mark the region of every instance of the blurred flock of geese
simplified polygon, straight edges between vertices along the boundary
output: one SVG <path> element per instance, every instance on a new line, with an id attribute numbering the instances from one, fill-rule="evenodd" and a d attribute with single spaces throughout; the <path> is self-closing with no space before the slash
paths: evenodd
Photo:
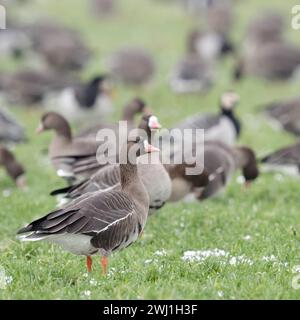
<path id="1" fill-rule="evenodd" d="M 201 201 L 216 196 L 226 188 L 236 171 L 241 170 L 246 185 L 251 184 L 260 174 L 258 162 L 266 170 L 280 170 L 290 174 L 300 175 L 300 143 L 285 147 L 258 160 L 251 147 L 236 145 L 243 127 L 235 111 L 239 101 L 239 95 L 231 89 L 223 93 L 214 113 L 192 115 L 171 127 L 169 133 L 193 129 L 205 129 L 205 142 L 193 142 L 190 158 L 196 148 L 202 148 L 203 152 L 194 162 L 186 161 L 180 164 L 166 164 L 162 161 L 164 154 L 153 141 L 153 135 L 159 136 L 158 142 L 168 138 L 158 132 L 162 125 L 142 97 L 133 97 L 123 108 L 121 120 L 128 122 L 127 142 L 116 157 L 129 157 L 129 149 L 134 148 L 136 156 L 135 163 L 109 164 L 100 164 L 95 157 L 102 143 L 96 140 L 98 130 L 109 128 L 118 134 L 119 124 L 104 121 L 113 111 L 113 88 L 120 83 L 124 86 L 142 86 L 148 83 L 156 72 L 155 57 L 142 47 L 125 47 L 113 53 L 107 60 L 107 73 L 96 75 L 86 82 L 81 82 L 77 75 L 85 68 L 93 53 L 79 33 L 56 22 L 45 20 L 27 24 L 8 17 L 8 29 L 0 31 L 0 54 L 17 60 L 30 59 L 41 62 L 41 67 L 0 73 L 0 91 L 1 95 L 0 116 L 0 163 L 19 188 L 26 188 L 25 170 L 15 157 L 9 146 L 27 142 L 25 130 L 9 111 L 9 105 L 34 106 L 45 109 L 37 130 L 38 134 L 50 129 L 55 134 L 48 148 L 49 158 L 58 176 L 66 181 L 66 188 L 51 191 L 51 195 L 59 198 L 60 205 L 45 216 L 28 224 L 17 233 L 20 240 L 31 241 L 45 240 L 56 243 L 72 253 L 86 256 L 87 270 L 92 270 L 92 255 L 101 254 L 103 271 L 107 271 L 107 257 L 113 252 L 127 247 L 139 238 L 143 231 L 149 215 L 158 212 L 168 201 Z M 216 81 L 217 63 L 225 55 L 234 55 L 236 63 L 231 76 L 237 81 L 249 75 L 275 81 L 292 80 L 300 70 L 300 48 L 286 39 L 284 18 L 278 13 L 271 11 L 261 12 L 251 20 L 246 30 L 243 41 L 239 48 L 231 40 L 231 32 L 234 21 L 234 1 L 220 0 L 182 0 L 181 5 L 187 12 L 202 17 L 204 27 L 193 30 L 186 37 L 186 53 L 172 71 L 169 86 L 175 94 L 200 93 L 209 91 Z M 282 129 L 296 136 L 300 136 L 300 97 L 284 101 L 273 102 L 265 107 L 265 115 Z M 94 19 L 105 19 L 118 14 L 118 0 L 89 0 Z M 182 151 L 179 145 L 175 145 L 169 157 L 173 159 Z M 197 166 L 201 169 L 197 175 L 188 175 L 187 170 Z M 142 163 L 151 154 L 158 160 L 152 164 Z M 73 132 L 72 124 L 87 124 L 78 132 Z M 145 135 L 131 134 L 131 130 L 137 128 L 142 129 Z"/>

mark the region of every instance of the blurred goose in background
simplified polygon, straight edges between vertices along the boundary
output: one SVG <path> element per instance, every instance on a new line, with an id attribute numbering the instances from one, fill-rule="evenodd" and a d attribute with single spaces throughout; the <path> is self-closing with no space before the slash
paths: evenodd
<path id="1" fill-rule="evenodd" d="M 171 180 L 166 170 L 158 158 L 154 158 L 152 154 L 151 159 L 151 164 L 146 155 L 143 155 L 138 161 L 138 170 L 142 181 L 145 186 L 149 196 L 150 213 L 159 209 L 164 205 L 171 195 Z M 63 202 L 77 198 L 88 192 L 92 192 L 100 190 L 116 189 L 120 189 L 120 174 L 119 165 L 109 165 L 99 170 L 89 179 L 69 187 L 53 191 L 51 195 L 64 195 Z M 152 133 L 161 127 L 156 117 L 152 115 L 148 115 L 143 117 L 138 128 L 142 130 L 146 133 L 148 142 L 150 143 Z"/>
<path id="2" fill-rule="evenodd" d="M 220 57 L 226 54 L 233 52 L 234 48 L 232 43 L 230 40 L 230 33 L 233 22 L 233 11 L 231 6 L 222 2 L 215 5 L 208 7 L 205 18 L 205 25 L 204 30 L 195 29 L 189 34 L 187 46 L 190 53 L 196 53 L 207 60 L 215 60 Z"/>
<path id="3" fill-rule="evenodd" d="M 196 54 L 188 54 L 181 60 L 175 68 L 171 75 L 170 84 L 171 89 L 176 93 L 180 94 L 189 93 L 202 93 L 208 91 L 211 87 L 214 81 L 214 69 L 211 63 Z"/>
<path id="4" fill-rule="evenodd" d="M 61 91 L 50 92 L 44 97 L 43 104 L 47 110 L 58 112 L 65 117 L 68 121 L 75 122 L 80 122 L 82 123 L 87 120 L 97 121 L 97 118 L 103 118 L 112 113 L 113 109 L 112 102 L 112 84 L 106 75 L 100 75 L 94 77 L 86 83 L 66 87 Z"/>
<path id="5" fill-rule="evenodd" d="M 280 149 L 264 157 L 261 161 L 263 164 L 263 169 L 266 171 L 278 171 L 282 173 L 295 176 L 299 176 L 300 172 L 300 142 Z"/>
<path id="6" fill-rule="evenodd" d="M 115 0 L 89 0 L 89 2 L 91 14 L 100 19 L 103 18 L 109 17 L 115 14 L 117 10 L 117 5 Z"/>
<path id="7" fill-rule="evenodd" d="M 150 114 L 150 110 L 146 105 L 145 101 L 144 101 L 140 98 L 136 97 L 131 100 L 123 109 L 123 113 L 121 119 L 121 121 L 126 121 L 127 123 L 128 130 L 134 129 L 136 127 L 135 120 L 135 116 L 139 114 Z M 83 130 L 75 137 L 91 136 L 95 136 L 99 130 L 106 128 L 112 129 L 116 132 L 118 132 L 119 127 L 119 123 L 99 123 L 99 124 Z"/>
<path id="8" fill-rule="evenodd" d="M 253 20 L 248 27 L 243 47 L 242 55 L 238 60 L 234 74 L 236 79 L 239 79 L 246 74 L 257 76 L 270 80 L 285 80 L 291 78 L 297 74 L 300 63 L 300 48 L 284 39 L 283 35 L 284 27 L 283 17 L 279 14 L 271 12 L 267 12 L 260 15 Z"/>
<path id="9" fill-rule="evenodd" d="M 25 69 L 20 71 L 12 72 L 4 72 L 0 73 L 0 90 L 3 97 L 9 104 L 16 104 L 20 105 L 29 106 L 41 103 L 44 97 L 49 91 L 53 91 L 58 90 L 63 88 L 74 81 L 71 77 L 67 76 L 59 75 L 57 73 L 53 72 L 36 71 L 36 70 Z"/>
<path id="10" fill-rule="evenodd" d="M 171 133 L 175 138 L 176 143 L 174 153 L 181 152 L 182 144 L 182 135 L 185 129 L 204 129 L 204 136 L 205 140 L 217 140 L 229 145 L 234 145 L 239 137 L 241 130 L 241 124 L 235 113 L 235 108 L 239 101 L 239 97 L 234 91 L 228 91 L 221 94 L 220 105 L 220 110 L 219 114 L 196 114 L 184 120 L 180 123 L 176 125 L 171 129 Z M 163 137 L 163 139 L 170 138 L 167 136 Z"/>
<path id="11" fill-rule="evenodd" d="M 18 231 L 19 238 L 24 241 L 31 241 L 46 240 L 60 245 L 66 250 L 78 255 L 83 255 L 87 257 L 87 269 L 90 273 L 92 266 L 92 260 L 91 255 L 98 254 L 102 256 L 102 265 L 103 273 L 106 274 L 107 270 L 107 257 L 113 252 L 127 247 L 138 239 L 144 228 L 147 220 L 149 207 L 149 198 L 146 190 L 141 180 L 137 167 L 136 160 L 133 164 L 129 159 L 128 152 L 134 150 L 137 157 L 147 153 L 153 152 L 158 150 L 150 145 L 144 140 L 135 137 L 135 141 L 129 141 L 123 149 L 121 154 L 128 158 L 126 164 L 120 164 L 120 176 L 121 186 L 120 190 L 100 191 L 83 195 L 78 199 L 71 202 L 60 209 L 54 211 L 39 219 L 34 221 L 25 227 Z"/>
<path id="12" fill-rule="evenodd" d="M 0 109 L 0 143 L 18 143 L 25 142 L 26 138 L 23 126 L 18 123 L 5 109 L 1 108 Z"/>
<path id="13" fill-rule="evenodd" d="M 110 73 L 115 80 L 120 82 L 126 85 L 131 85 L 138 86 L 143 85 L 150 81 L 154 74 L 155 70 L 155 65 L 154 60 L 151 54 L 146 50 L 142 48 L 138 47 L 128 47 L 119 50 L 112 54 L 109 58 L 107 63 Z"/>
<path id="14" fill-rule="evenodd" d="M 300 98 L 299 97 L 286 101 L 270 103 L 265 109 L 265 113 L 271 120 L 275 122 L 276 125 L 290 133 L 295 134 L 293 135 L 300 136 Z"/>
<path id="15" fill-rule="evenodd" d="M 51 130 L 55 131 L 55 136 L 48 148 L 48 153 L 52 164 L 56 170 L 58 176 L 64 178 L 69 182 L 73 182 L 75 178 L 73 168 L 76 162 L 83 162 L 90 161 L 90 159 L 99 166 L 96 160 L 96 153 L 99 145 L 97 143 L 94 139 L 82 138 L 73 138 L 70 125 L 66 119 L 58 113 L 52 112 L 48 112 L 42 116 L 40 124 L 36 131 L 37 133 L 41 133 L 47 130 Z M 84 170 L 86 175 L 91 176 L 94 172 L 92 168 Z"/>
<path id="16" fill-rule="evenodd" d="M 30 38 L 32 42 L 33 50 L 43 57 L 48 66 L 59 72 L 68 71 L 80 70 L 86 65 L 90 58 L 91 54 L 82 38 L 78 32 L 57 23 L 46 21 L 37 21 L 29 25 L 23 27 L 26 33 Z"/>
<path id="17" fill-rule="evenodd" d="M 199 146 L 203 149 L 203 153 L 199 155 L 197 161 L 195 159 L 195 165 L 189 167 L 199 168 L 201 173 L 196 175 L 188 175 L 185 170 L 187 166 L 179 165 L 173 165 L 167 168 L 172 180 L 173 188 L 171 199 L 171 201 L 177 201 L 183 199 L 187 201 L 196 200 L 203 200 L 217 195 L 224 190 L 232 178 L 234 173 L 238 170 L 242 170 L 246 185 L 247 185 L 253 181 L 258 177 L 259 173 L 255 154 L 253 150 L 245 146 L 231 147 L 219 141 L 208 141 L 204 143 L 206 144 Z M 194 144 L 193 148 L 200 147 Z"/>
<path id="18" fill-rule="evenodd" d="M 22 31 L 17 28 L 11 28 L 3 30 L 0 30 L 0 54 L 2 58 L 5 57 L 17 59 L 19 59 L 25 56 L 31 49 L 31 42 L 30 38 L 26 35 L 26 33 Z"/>
<path id="19" fill-rule="evenodd" d="M 17 187 L 21 188 L 25 188 L 26 186 L 25 171 L 23 167 L 16 159 L 12 152 L 0 145 L 0 168 L 2 165 L 5 169 L 7 173 L 16 184 Z"/>

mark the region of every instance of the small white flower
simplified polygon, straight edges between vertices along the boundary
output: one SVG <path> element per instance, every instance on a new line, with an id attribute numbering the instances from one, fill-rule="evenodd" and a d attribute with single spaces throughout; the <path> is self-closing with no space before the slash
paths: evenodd
<path id="1" fill-rule="evenodd" d="M 223 297 L 224 295 L 225 294 L 221 291 L 218 291 L 217 294 L 219 297 Z"/>
<path id="2" fill-rule="evenodd" d="M 167 254 L 167 253 L 165 249 L 160 250 L 162 251 L 156 250 L 158 251 L 154 252 L 154 255 L 159 256 L 166 256 Z"/>
<path id="3" fill-rule="evenodd" d="M 253 238 L 249 235 L 245 235 L 243 238 L 243 240 L 248 241 L 249 241 Z"/>
<path id="4" fill-rule="evenodd" d="M 293 273 L 300 273 L 300 265 L 295 265 L 294 267 L 293 265 L 292 272 Z"/>
<path id="5" fill-rule="evenodd" d="M 262 260 L 268 262 L 273 262 L 277 261 L 277 258 L 273 255 L 269 256 L 264 256 L 263 255 Z"/>
<path id="6" fill-rule="evenodd" d="M 88 297 L 90 297 L 91 293 L 91 291 L 89 290 L 87 290 L 83 292 L 84 295 Z"/>
<path id="7" fill-rule="evenodd" d="M 149 260 L 145 260 L 144 263 L 147 264 L 151 263 L 153 260 L 154 259 L 147 259 Z"/>
<path id="8" fill-rule="evenodd" d="M 231 257 L 229 261 L 229 264 L 232 265 L 236 265 L 237 263 L 237 258 L 235 257 Z"/>
<path id="9" fill-rule="evenodd" d="M 99 283 L 93 278 L 92 279 L 90 279 L 89 283 L 91 284 L 89 285 L 95 286 Z"/>

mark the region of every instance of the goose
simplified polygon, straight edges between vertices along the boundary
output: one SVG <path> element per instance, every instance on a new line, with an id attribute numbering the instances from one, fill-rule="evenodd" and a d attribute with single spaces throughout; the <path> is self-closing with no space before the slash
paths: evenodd
<path id="1" fill-rule="evenodd" d="M 36 21 L 32 24 L 24 25 L 23 28 L 31 40 L 33 49 L 36 53 L 42 56 L 48 67 L 60 72 L 67 71 L 77 71 L 82 69 L 86 65 L 90 58 L 91 54 L 90 50 L 87 47 L 80 34 L 74 30 L 66 27 L 56 22 L 42 21 Z"/>
<path id="2" fill-rule="evenodd" d="M 219 141 L 206 141 L 204 148 L 204 164 L 209 176 L 209 182 L 200 195 L 198 200 L 202 200 L 216 196 L 226 189 L 226 187 L 232 178 L 234 173 L 238 170 L 242 170 L 242 173 L 245 180 L 245 185 L 248 186 L 259 176 L 259 172 L 255 152 L 250 148 L 246 146 L 237 146 L 231 147 Z"/>
<path id="3" fill-rule="evenodd" d="M 117 5 L 115 0 L 89 0 L 89 4 L 90 6 L 91 12 L 95 17 L 100 18 L 111 16 L 115 14 L 117 10 Z"/>
<path id="4" fill-rule="evenodd" d="M 128 129 L 130 130 L 135 128 L 135 122 L 134 122 L 136 114 L 150 114 L 150 110 L 147 106 L 145 102 L 145 101 L 138 97 L 134 98 L 128 102 L 123 109 L 123 114 L 121 118 L 122 121 L 126 121 Z M 113 123 L 109 124 L 105 123 L 101 123 L 99 124 L 83 130 L 78 134 L 77 133 L 76 137 L 91 136 L 95 136 L 99 130 L 106 128 L 112 129 L 117 132 L 118 132 L 118 124 Z"/>
<path id="5" fill-rule="evenodd" d="M 155 71 L 155 64 L 152 55 L 146 50 L 142 48 L 138 47 L 125 47 L 115 52 L 108 58 L 107 65 L 110 73 L 115 80 L 120 82 L 126 85 L 137 86 L 143 85 L 150 81 Z"/>
<path id="6" fill-rule="evenodd" d="M 146 154 L 139 158 L 138 165 L 138 170 L 142 181 L 145 186 L 149 196 L 149 204 L 150 214 L 161 208 L 168 200 L 171 194 L 171 180 L 165 168 L 158 158 L 152 156 L 149 160 Z M 64 194 L 63 203 L 64 203 L 70 199 L 75 199 L 88 192 L 93 192 L 98 190 L 119 189 L 120 187 L 120 171 L 118 165 L 109 165 L 97 171 L 91 178 L 69 187 L 53 191 L 50 195 L 59 195 Z M 142 118 L 139 128 L 143 133 L 147 135 L 148 142 L 151 142 L 151 133 L 161 127 L 156 117 L 152 115 L 147 115 Z"/>
<path id="7" fill-rule="evenodd" d="M 274 102 L 270 104 L 265 107 L 265 113 L 269 119 L 273 121 L 286 131 L 295 135 L 298 136 L 300 135 L 300 97 L 295 97 L 297 98 L 290 99 L 286 101 Z"/>
<path id="8" fill-rule="evenodd" d="M 277 171 L 286 174 L 294 176 L 299 176 L 300 172 L 300 142 L 291 145 L 280 149 L 262 158 L 261 161 L 263 165 L 263 169 L 266 171 Z"/>
<path id="9" fill-rule="evenodd" d="M 128 153 L 132 150 L 137 154 L 135 158 L 147 153 L 159 151 L 160 150 L 150 145 L 147 141 L 137 137 L 133 141 L 129 141 L 122 150 L 122 154 L 127 158 L 127 163 L 118 165 L 120 166 L 121 187 L 120 190 L 100 191 L 83 195 L 60 209 L 51 212 L 45 216 L 32 222 L 18 231 L 18 238 L 24 241 L 33 241 L 44 240 L 61 245 L 66 250 L 74 254 L 86 256 L 87 271 L 90 272 L 92 268 L 92 255 L 99 254 L 103 257 L 101 259 L 103 274 L 107 273 L 108 256 L 113 252 L 127 247 L 137 240 L 144 228 L 148 217 L 149 199 L 147 192 L 140 178 L 137 167 L 136 160 L 133 163 L 129 161 Z"/>
<path id="10" fill-rule="evenodd" d="M 162 134 L 160 138 L 162 143 L 169 143 L 170 138 L 174 138 L 173 147 L 170 154 L 166 154 L 170 151 L 163 147 L 162 151 L 163 157 L 172 157 L 177 154 L 183 152 L 182 147 L 188 148 L 190 140 L 185 143 L 184 129 L 190 129 L 194 130 L 199 129 L 204 129 L 204 138 L 206 141 L 217 140 L 222 142 L 230 146 L 234 145 L 240 135 L 241 129 L 241 125 L 240 121 L 235 114 L 235 107 L 239 101 L 239 97 L 234 91 L 226 91 L 221 96 L 220 103 L 221 107 L 220 113 L 216 115 L 210 114 L 201 114 L 192 116 L 184 120 L 180 123 L 176 125 L 166 134 Z M 194 135 L 197 132 L 193 131 Z"/>
<path id="11" fill-rule="evenodd" d="M 25 188 L 26 184 L 25 171 L 23 167 L 16 159 L 12 152 L 10 151 L 6 148 L 0 145 L 0 166 L 4 167 L 7 173 L 16 184 L 17 187 L 21 188 Z"/>
<path id="12" fill-rule="evenodd" d="M 85 84 L 81 84 L 73 86 L 67 87 L 60 91 L 51 92 L 44 96 L 43 103 L 44 107 L 48 110 L 58 112 L 65 117 L 68 121 L 75 122 L 83 122 L 86 120 L 91 120 L 97 117 L 103 118 L 113 111 L 112 103 L 111 99 L 112 89 L 111 83 L 106 75 L 97 75 Z"/>
<path id="13" fill-rule="evenodd" d="M 198 156 L 193 165 L 189 165 L 189 167 L 195 167 L 200 169 L 198 175 L 188 175 L 186 172 L 187 165 L 172 165 L 167 168 L 172 180 L 172 194 L 169 201 L 178 201 L 182 199 L 189 201 L 201 200 L 216 196 L 225 190 L 233 175 L 236 171 L 241 169 L 244 177 L 246 186 L 250 185 L 259 175 L 259 171 L 255 154 L 251 148 L 244 146 L 237 146 L 231 147 L 219 141 L 208 141 L 204 143 L 203 153 Z M 195 143 L 193 148 L 198 147 Z"/>
<path id="14" fill-rule="evenodd" d="M 39 71 L 32 69 L 25 69 L 14 72 L 0 72 L 0 90 L 4 99 L 10 104 L 16 104 L 28 106 L 41 104 L 47 92 L 61 89 L 74 81 L 72 77 L 64 75 L 59 75 L 54 72 L 49 72 Z"/>
<path id="15" fill-rule="evenodd" d="M 0 108 L 0 142 L 3 143 L 18 143 L 25 142 L 26 138 L 23 126 L 22 126 L 8 113 L 6 109 Z"/>
<path id="16" fill-rule="evenodd" d="M 85 138 L 73 138 L 70 125 L 66 119 L 58 113 L 52 112 L 47 112 L 42 117 L 39 125 L 36 131 L 39 134 L 47 130 L 54 130 L 56 134 L 48 149 L 48 153 L 52 164 L 56 170 L 57 175 L 65 179 L 69 182 L 74 180 L 75 178 L 73 171 L 74 164 L 77 162 L 85 162 L 91 159 L 96 162 L 96 154 L 98 146 L 97 142 L 93 139 Z M 90 175 L 94 173 L 92 169 Z M 85 173 L 87 174 L 88 170 L 86 169 Z"/>
<path id="17" fill-rule="evenodd" d="M 200 93 L 208 91 L 211 87 L 213 83 L 214 79 L 214 68 L 211 61 L 208 61 L 202 57 L 194 53 L 190 53 L 183 57 L 175 67 L 171 75 L 170 84 L 171 90 L 176 93 L 180 94 L 191 93 Z"/>

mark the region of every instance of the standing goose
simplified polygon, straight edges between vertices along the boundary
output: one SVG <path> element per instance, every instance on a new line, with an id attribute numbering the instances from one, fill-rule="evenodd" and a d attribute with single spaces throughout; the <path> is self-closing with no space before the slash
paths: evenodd
<path id="1" fill-rule="evenodd" d="M 40 133 L 47 130 L 54 130 L 56 134 L 49 147 L 48 151 L 50 160 L 51 160 L 52 164 L 57 171 L 57 175 L 64 178 L 68 181 L 71 181 L 75 178 L 73 170 L 74 166 L 77 162 L 84 162 L 91 161 L 96 162 L 96 154 L 98 146 L 95 140 L 87 138 L 73 138 L 70 125 L 66 119 L 59 114 L 54 112 L 48 112 L 42 116 L 40 124 L 36 131 Z M 91 172 L 86 170 L 85 174 L 89 176 L 94 173 L 91 168 Z"/>
<path id="2" fill-rule="evenodd" d="M 259 173 L 255 153 L 251 148 L 244 146 L 230 147 L 220 142 L 214 141 L 209 141 L 205 143 L 204 150 L 204 160 L 205 168 L 209 175 L 209 183 L 204 189 L 199 198 L 201 200 L 218 195 L 222 191 L 223 191 L 230 181 L 234 173 L 238 170 L 242 170 L 246 185 L 248 185 L 258 177 Z"/>
<path id="3" fill-rule="evenodd" d="M 145 114 L 150 113 L 150 111 L 145 102 L 141 99 L 137 97 L 133 99 L 124 107 L 123 112 L 123 114 L 121 119 L 122 121 L 126 121 L 127 123 L 128 130 L 135 128 L 135 116 L 138 114 Z M 101 123 L 99 124 L 83 130 L 75 137 L 91 136 L 95 136 L 99 130 L 103 129 L 104 128 L 109 128 L 115 130 L 115 132 L 118 132 L 118 127 L 119 129 L 118 123 L 107 124 L 105 123 Z"/>
<path id="4" fill-rule="evenodd" d="M 5 110 L 1 108 L 0 109 L 0 142 L 3 143 L 20 143 L 26 141 L 25 133 L 24 132 L 24 128 Z"/>
<path id="5" fill-rule="evenodd" d="M 104 117 L 112 112 L 111 92 L 112 88 L 107 76 L 101 75 L 91 79 L 88 83 L 64 88 L 61 92 L 50 93 L 46 95 L 43 104 L 49 110 L 58 112 L 70 121 L 84 122 L 86 120 L 92 120 L 96 117 Z"/>
<path id="6" fill-rule="evenodd" d="M 24 168 L 23 167 L 16 159 L 12 153 L 7 149 L 2 146 L 0 146 L 0 166 L 3 166 L 6 170 L 7 174 L 14 180 L 17 186 L 17 187 L 22 188 L 26 187 L 25 172 Z"/>
<path id="7" fill-rule="evenodd" d="M 31 223 L 17 232 L 21 240 L 29 241 L 46 240 L 59 244 L 66 250 L 78 255 L 85 255 L 87 258 L 87 269 L 91 272 L 92 262 L 91 255 L 98 254 L 102 256 L 102 264 L 103 272 L 107 273 L 107 257 L 113 252 L 127 247 L 137 240 L 144 228 L 148 217 L 149 199 L 147 192 L 139 176 L 136 162 L 136 158 L 146 153 L 159 150 L 149 145 L 147 141 L 143 140 L 138 137 L 133 141 L 129 141 L 122 150 L 122 154 L 127 158 L 127 164 L 120 164 L 121 189 L 103 192 L 99 191 L 91 194 L 87 194 L 73 201 L 61 209 L 54 211 L 39 219 Z M 128 154 L 133 151 L 136 156 L 134 161 L 132 164 L 133 159 Z"/>
<path id="8" fill-rule="evenodd" d="M 147 190 L 149 197 L 150 212 L 160 209 L 167 201 L 171 194 L 171 181 L 169 175 L 160 161 L 152 155 L 151 162 L 146 159 L 147 155 L 143 155 L 138 162 L 138 169 L 141 179 Z M 64 194 L 64 199 L 63 201 L 77 198 L 88 192 L 94 192 L 99 190 L 118 189 L 120 188 L 120 171 L 118 165 L 108 165 L 100 170 L 87 180 L 63 189 L 53 191 L 51 194 L 54 195 Z M 160 125 L 156 117 L 151 115 L 143 117 L 139 126 L 139 129 L 143 130 L 144 134 L 146 134 L 148 142 L 150 142 L 152 131 L 159 129 Z"/>
<path id="9" fill-rule="evenodd" d="M 299 176 L 300 172 L 300 142 L 280 149 L 264 157 L 261 161 L 263 164 L 263 168 L 267 171 L 278 171 L 287 174 L 295 176 Z"/>
<path id="10" fill-rule="evenodd" d="M 220 141 L 230 146 L 234 145 L 240 134 L 241 128 L 241 124 L 235 113 L 235 107 L 239 101 L 239 97 L 235 92 L 229 91 L 222 94 L 221 99 L 221 109 L 219 115 L 207 114 L 202 114 L 191 116 L 175 126 L 168 134 L 161 136 L 162 142 L 166 142 L 172 137 L 174 138 L 174 142 L 173 150 L 171 155 L 163 154 L 167 157 L 173 156 L 178 153 L 182 153 L 182 146 L 188 147 L 189 141 L 185 144 L 184 129 L 204 129 L 204 137 L 206 141 L 215 140 Z M 193 131 L 193 135 L 197 132 Z"/>
<path id="11" fill-rule="evenodd" d="M 279 126 L 288 132 L 298 136 L 300 135 L 300 99 L 299 97 L 285 101 L 272 103 L 265 108 L 265 113 L 271 120 L 276 122 Z"/>
<path id="12" fill-rule="evenodd" d="M 170 84 L 171 89 L 176 93 L 180 94 L 189 93 L 198 93 L 205 92 L 210 89 L 213 83 L 214 73 L 213 66 L 211 61 L 207 61 L 202 57 L 194 53 L 190 54 L 187 54 L 175 67 L 171 75 Z"/>
<path id="13" fill-rule="evenodd" d="M 108 67 L 113 78 L 127 85 L 132 85 L 139 86 L 145 84 L 151 80 L 155 71 L 155 64 L 152 56 L 145 49 L 137 47 L 128 47 L 119 50 L 111 55 L 108 60 Z"/>

